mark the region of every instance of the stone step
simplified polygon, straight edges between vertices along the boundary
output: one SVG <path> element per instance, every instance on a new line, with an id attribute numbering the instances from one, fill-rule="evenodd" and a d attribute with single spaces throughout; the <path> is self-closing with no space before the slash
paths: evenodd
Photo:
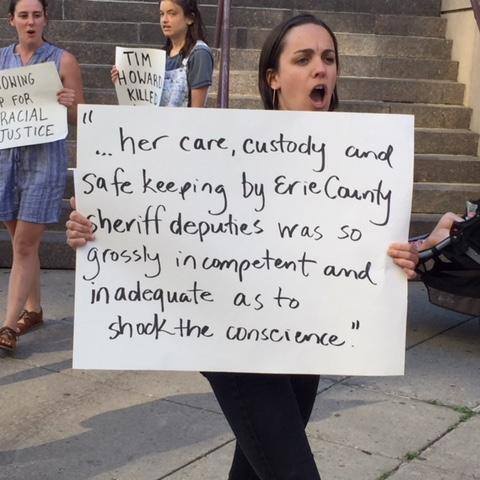
<path id="1" fill-rule="evenodd" d="M 367 100 L 391 102 L 459 105 L 463 104 L 465 85 L 454 82 L 447 81 L 416 79 L 401 79 L 358 77 L 350 77 L 342 76 L 338 82 L 338 88 L 340 100 Z M 257 95 L 257 71 L 230 71 L 230 90 L 231 94 L 248 95 Z M 214 74 L 214 85 L 212 90 L 214 93 L 218 75 Z"/>
<path id="2" fill-rule="evenodd" d="M 261 0 L 262 7 L 280 8 L 311 9 L 339 12 L 356 12 L 407 15 L 411 15 L 440 16 L 441 8 L 441 0 L 352 0 Z M 259 0 L 236 0 L 234 5 L 241 6 L 258 6 Z M 216 5 L 218 0 L 201 0 L 202 4 Z"/>
<path id="3" fill-rule="evenodd" d="M 381 113 L 410 114 L 415 115 L 415 125 L 420 128 L 421 127 L 427 128 L 468 129 L 470 124 L 472 109 L 459 105 L 439 105 L 404 103 L 393 103 L 378 101 L 345 100 L 341 99 L 338 111 L 366 113 Z M 257 95 L 252 96 L 246 95 L 230 95 L 230 108 L 247 109 L 258 109 L 262 108 L 260 97 Z M 212 92 L 208 99 L 207 105 L 211 107 L 216 107 L 216 93 Z"/>
<path id="4" fill-rule="evenodd" d="M 447 59 L 426 59 L 372 55 L 363 55 L 359 54 L 345 54 L 340 57 L 341 72 L 345 76 L 353 76 L 424 79 L 448 80 L 456 81 L 458 73 L 458 63 Z M 109 77 L 109 68 L 114 63 L 115 51 L 115 46 L 111 44 L 102 44 L 71 42 L 63 42 L 62 46 L 75 55 L 78 60 L 82 65 L 82 69 L 86 82 L 93 86 L 94 80 L 88 81 L 88 75 L 101 75 L 105 82 L 105 77 L 101 72 L 92 73 L 87 70 L 96 67 L 107 68 L 107 81 Z M 231 70 L 257 70 L 260 50 L 254 49 L 231 49 Z M 219 51 L 214 49 L 217 69 L 219 62 Z M 158 44 L 152 46 L 158 49 Z M 153 45 L 144 45 L 149 48 Z M 123 45 L 129 47 L 134 45 Z"/>
<path id="5" fill-rule="evenodd" d="M 409 233 L 409 238 L 412 238 L 425 235 L 432 231 L 435 226 L 440 218 L 442 214 L 430 214 L 412 213 L 411 218 Z M 462 211 L 457 213 L 463 213 L 463 209 Z"/>
<path id="6" fill-rule="evenodd" d="M 420 36 L 388 35 L 377 35 L 369 33 L 349 33 L 339 32 L 336 34 L 341 55 L 362 55 L 402 57 L 413 57 L 429 59 L 441 59 L 450 60 L 452 41 L 444 38 L 432 38 Z M 253 29 L 243 28 L 233 28 L 231 38 L 231 48 L 237 48 L 260 49 L 271 29 L 257 28 Z M 151 38 L 155 31 L 145 32 L 149 27 L 145 26 L 142 38 Z"/>
<path id="7" fill-rule="evenodd" d="M 336 32 L 369 33 L 380 35 L 397 35 L 433 37 L 445 38 L 446 29 L 447 22 L 446 18 L 421 16 L 372 14 L 346 13 L 342 14 L 337 12 L 334 13 L 328 12 L 326 17 L 322 14 L 319 16 Z M 371 16 L 374 16 L 374 26 L 370 25 L 373 21 Z"/>
<path id="8" fill-rule="evenodd" d="M 232 24 L 236 25 L 240 17 L 239 10 L 270 10 L 274 12 L 279 11 L 283 13 L 273 13 L 275 25 L 284 19 L 286 15 L 290 16 L 298 13 L 298 11 L 334 12 L 338 15 L 342 13 L 365 14 L 388 14 L 393 15 L 439 17 L 438 1 L 435 9 L 430 5 L 420 9 L 414 0 L 407 3 L 400 1 L 395 2 L 369 1 L 358 1 L 342 2 L 337 0 L 327 2 L 319 0 L 302 1 L 296 0 L 262 1 L 259 8 L 259 1 L 236 0 L 231 10 Z M 99 21 L 115 21 L 154 22 L 158 20 L 158 2 L 142 2 L 142 9 L 134 2 L 115 2 L 102 0 L 98 1 L 78 2 L 78 0 L 64 0 L 63 19 L 87 20 L 93 18 Z M 218 0 L 199 2 L 200 10 L 204 18 L 205 23 L 208 24 L 215 20 Z M 255 16 L 251 14 L 248 18 L 255 21 Z"/>
<path id="9" fill-rule="evenodd" d="M 83 22 L 63 20 L 50 20 L 46 35 L 47 39 L 51 38 L 56 44 L 62 46 L 63 41 L 74 41 L 82 43 L 94 43 L 101 42 L 113 44 L 117 43 L 121 44 L 126 43 L 142 43 L 141 26 L 133 23 Z M 0 39 L 3 46 L 16 39 L 14 30 L 9 26 L 7 22 L 0 22 Z M 162 38 L 159 33 L 150 43 L 162 44 Z M 157 23 L 157 29 L 160 33 L 160 28 Z M 148 43 L 144 39 L 143 43 Z"/>
<path id="10" fill-rule="evenodd" d="M 339 14 L 346 12 L 355 13 L 387 14 L 399 16 L 399 22 L 403 16 L 416 16 L 439 17 L 440 13 L 440 0 L 390 0 L 386 2 L 382 0 L 262 0 L 262 8 L 286 9 L 291 10 L 313 10 L 330 11 Z M 91 0 L 80 2 L 76 0 L 49 0 L 48 5 L 49 19 L 59 19 L 72 18 L 76 15 L 83 15 L 82 9 L 94 15 L 92 18 L 109 13 L 112 18 L 122 14 L 119 18 L 124 18 L 128 11 L 132 17 L 143 19 L 147 17 L 152 18 L 158 11 L 158 0 L 125 0 L 118 2 L 99 0 Z M 235 0 L 235 4 L 232 8 L 258 7 L 258 0 Z M 219 0 L 200 0 L 199 5 L 202 12 L 209 8 L 216 8 Z M 109 5 L 101 10 L 103 2 Z M 4 15 L 3 10 L 0 15 Z"/>
<path id="11" fill-rule="evenodd" d="M 415 58 L 402 58 L 360 55 L 342 55 L 340 58 L 340 71 L 343 76 L 373 77 L 396 78 L 421 79 L 444 80 L 456 81 L 458 76 L 458 63 L 450 60 L 421 59 Z M 231 69 L 237 69 L 233 64 Z M 255 63 L 252 68 L 255 69 Z M 247 69 L 244 65 L 243 69 Z"/>
<path id="12" fill-rule="evenodd" d="M 64 21 L 52 21 L 49 26 L 48 36 L 55 39 L 56 44 L 69 46 L 73 53 L 79 56 L 79 61 L 83 63 L 111 63 L 97 60 L 84 62 L 81 53 L 81 48 L 97 49 L 99 44 L 160 47 L 165 43 L 158 23 L 148 23 L 138 24 L 129 22 L 119 23 L 62 20 Z M 443 38 L 436 38 L 417 36 L 391 35 L 377 35 L 369 33 L 337 33 L 340 55 L 350 55 L 403 57 L 450 60 L 452 42 Z M 232 29 L 231 48 L 247 48 L 260 49 L 270 29 L 260 28 L 253 29 L 236 27 Z M 0 47 L 12 42 L 15 38 L 11 29 L 5 22 L 0 22 Z M 210 44 L 214 34 L 214 28 L 210 26 L 207 31 Z M 104 57 L 104 51 L 102 46 L 101 52 Z M 78 45 L 72 45 L 75 41 Z"/>
<path id="13" fill-rule="evenodd" d="M 479 184 L 438 183 L 416 183 L 414 190 L 412 212 L 417 213 L 436 213 L 449 211 L 458 212 L 464 212 L 466 200 L 478 199 L 480 191 Z"/>
<path id="14" fill-rule="evenodd" d="M 458 74 L 458 63 L 453 61 L 367 56 L 357 56 L 345 55 L 340 58 L 340 68 L 342 76 L 412 79 L 446 80 L 455 82 Z M 111 66 L 114 62 L 114 50 L 110 45 L 104 64 L 95 64 L 92 57 L 88 63 L 87 58 L 83 58 L 84 62 L 81 64 L 84 86 L 88 88 L 111 88 L 110 72 Z M 231 71 L 255 71 L 259 60 L 259 50 L 251 50 L 233 49 L 231 53 Z M 219 67 L 219 51 L 214 49 L 215 59 L 215 66 Z M 97 56 L 99 51 L 89 49 Z M 85 50 L 83 56 L 85 57 Z"/>
<path id="15" fill-rule="evenodd" d="M 377 35 L 370 33 L 350 33 L 338 32 L 336 36 L 338 41 L 340 55 L 347 55 L 376 56 L 401 58 L 405 57 L 416 58 L 450 60 L 452 41 L 444 38 L 433 38 L 418 36 L 390 35 Z M 260 49 L 271 29 L 256 28 L 256 29 L 241 28 L 232 29 L 231 42 L 231 48 Z"/>
<path id="16" fill-rule="evenodd" d="M 318 2 L 313 3 L 307 8 L 293 8 L 289 4 L 280 9 L 277 5 L 273 8 L 258 7 L 258 1 L 254 7 L 232 5 L 231 16 L 231 25 L 237 27 L 254 27 L 271 28 L 284 20 L 300 13 L 308 12 L 322 19 L 336 32 L 358 32 L 382 34 L 413 35 L 436 37 L 443 37 L 446 29 L 446 20 L 439 17 L 413 15 L 381 14 L 375 11 L 369 13 L 332 11 L 320 10 Z M 62 20 L 88 21 L 94 19 L 99 22 L 159 23 L 159 18 L 158 2 L 152 3 L 144 2 L 140 3 L 103 1 L 96 1 L 80 2 L 76 0 L 65 0 L 63 9 L 56 8 L 49 14 L 52 20 Z M 212 26 L 216 25 L 217 5 L 210 5 L 200 4 L 200 9 L 205 26 Z"/>
<path id="17" fill-rule="evenodd" d="M 452 41 L 441 38 L 430 38 L 418 36 L 382 35 L 347 33 L 339 33 L 337 37 L 339 45 L 339 53 L 346 55 L 364 55 L 391 56 L 397 58 L 409 57 L 412 58 L 441 59 L 450 60 L 451 53 Z"/>
<path id="18" fill-rule="evenodd" d="M 480 194 L 480 158 L 473 156 L 451 155 L 417 154 L 415 158 L 414 181 L 418 183 L 423 182 L 436 182 L 469 183 L 477 184 L 478 197 Z"/>
<path id="19" fill-rule="evenodd" d="M 415 153 L 420 154 L 427 154 L 462 155 L 477 156 L 479 135 L 468 130 L 464 130 L 415 128 Z"/>
<path id="20" fill-rule="evenodd" d="M 417 128 L 465 129 L 469 129 L 472 110 L 461 105 L 452 105 L 412 103 L 393 103 L 377 101 L 367 101 L 341 100 L 339 111 L 373 113 L 409 114 L 415 116 L 415 124 Z"/>

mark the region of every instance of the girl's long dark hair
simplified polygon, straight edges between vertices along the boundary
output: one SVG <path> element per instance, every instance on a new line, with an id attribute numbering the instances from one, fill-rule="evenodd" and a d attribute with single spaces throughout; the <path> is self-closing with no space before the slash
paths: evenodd
<path id="1" fill-rule="evenodd" d="M 185 42 L 180 52 L 179 53 L 184 57 L 188 56 L 198 40 L 205 41 L 204 27 L 200 11 L 196 0 L 171 0 L 176 4 L 181 7 L 185 16 L 193 21 L 192 25 L 189 25 L 187 30 Z M 166 38 L 165 49 L 168 55 L 172 48 L 172 44 L 171 40 Z"/>
<path id="2" fill-rule="evenodd" d="M 9 8 L 8 10 L 10 15 L 13 16 L 15 12 L 16 7 L 20 0 L 10 0 L 9 4 Z M 43 8 L 44 14 L 45 16 L 47 13 L 47 0 L 38 0 L 41 4 Z"/>
<path id="3" fill-rule="evenodd" d="M 315 16 L 308 14 L 303 14 L 291 18 L 283 22 L 272 30 L 264 43 L 260 56 L 259 67 L 258 87 L 265 110 L 278 110 L 278 98 L 274 101 L 274 97 L 272 89 L 269 84 L 268 77 L 270 71 L 278 72 L 279 64 L 279 60 L 284 48 L 284 41 L 285 37 L 290 30 L 295 27 L 308 24 L 312 24 L 320 26 L 327 30 L 331 37 L 334 45 L 336 66 L 338 71 L 339 67 L 338 44 L 335 35 L 329 26 Z M 337 86 L 335 86 L 330 105 L 328 111 L 332 111 L 337 108 L 339 101 L 337 90 Z"/>

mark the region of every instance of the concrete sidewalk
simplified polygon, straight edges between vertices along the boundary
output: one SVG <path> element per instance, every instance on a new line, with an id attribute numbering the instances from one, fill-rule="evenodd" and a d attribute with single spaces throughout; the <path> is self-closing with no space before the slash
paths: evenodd
<path id="1" fill-rule="evenodd" d="M 160 480 L 226 480 L 234 444 L 233 436 L 205 380 L 198 373 L 72 371 L 71 366 L 73 295 L 73 271 L 44 271 L 42 275 L 44 306 L 47 322 L 44 328 L 22 337 L 15 358 L 0 353 L 0 480 Z M 461 316 L 429 305 L 422 284 L 411 284 L 406 377 L 382 378 L 345 378 L 323 377 L 308 433 L 323 480 L 480 480 L 480 327 L 478 319 Z M 0 321 L 4 319 L 8 271 L 0 270 Z"/>

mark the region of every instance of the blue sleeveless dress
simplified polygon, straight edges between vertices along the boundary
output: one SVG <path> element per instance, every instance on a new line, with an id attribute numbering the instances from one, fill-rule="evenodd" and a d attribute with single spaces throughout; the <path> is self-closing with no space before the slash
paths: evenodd
<path id="1" fill-rule="evenodd" d="M 7 221 L 20 220 L 33 223 L 44 224 L 58 222 L 61 208 L 61 202 L 65 189 L 68 161 L 65 139 L 49 143 L 0 150 L 0 221 Z M 54 62 L 58 71 L 60 71 L 60 63 L 64 50 L 45 42 L 34 54 L 27 65 L 31 65 L 46 62 Z M 0 70 L 23 67 L 20 55 L 15 52 L 16 44 L 0 49 Z"/>

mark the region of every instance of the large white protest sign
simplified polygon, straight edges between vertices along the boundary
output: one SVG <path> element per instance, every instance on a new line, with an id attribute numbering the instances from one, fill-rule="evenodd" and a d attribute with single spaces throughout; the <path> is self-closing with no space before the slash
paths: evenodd
<path id="1" fill-rule="evenodd" d="M 0 149 L 52 142 L 66 137 L 68 132 L 67 117 L 67 108 L 57 102 L 57 93 L 63 87 L 54 63 L 48 62 L 31 66 L 4 70 L 0 70 Z"/>
<path id="2" fill-rule="evenodd" d="M 76 189 L 78 209 L 94 222 L 96 239 L 77 252 L 74 345 L 75 368 L 148 369 L 378 375 L 402 374 L 404 365 L 407 283 L 404 274 L 386 254 L 390 242 L 407 240 L 411 203 L 413 164 L 413 118 L 409 116 L 334 113 L 249 111 L 204 109 L 167 109 L 96 106 L 82 106 L 79 117 Z"/>
<path id="3" fill-rule="evenodd" d="M 161 101 L 165 72 L 166 54 L 164 50 L 139 48 L 132 48 L 116 47 L 116 56 L 115 63 L 119 72 L 119 77 L 115 85 L 119 105 L 150 105 L 159 106 Z"/>

